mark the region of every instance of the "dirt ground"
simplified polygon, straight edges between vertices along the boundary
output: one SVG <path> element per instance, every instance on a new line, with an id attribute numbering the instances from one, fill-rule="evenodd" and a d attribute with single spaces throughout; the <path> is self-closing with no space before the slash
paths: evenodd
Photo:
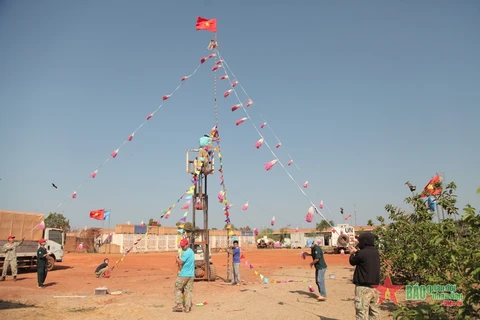
<path id="1" fill-rule="evenodd" d="M 217 253 L 212 256 L 219 278 L 214 282 L 194 282 L 193 304 L 208 302 L 203 306 L 194 306 L 189 314 L 171 312 L 174 305 L 173 288 L 176 276 L 175 253 L 129 254 L 108 279 L 94 277 L 94 269 L 108 256 L 112 264 L 121 255 L 79 254 L 67 254 L 63 263 L 57 264 L 57 269 L 48 274 L 46 283 L 47 287 L 42 289 L 37 288 L 35 271 L 24 271 L 19 274 L 19 281 L 13 282 L 10 276 L 0 284 L 0 315 L 7 319 L 116 319 L 120 320 L 161 319 L 206 319 L 221 316 L 222 320 L 243 318 L 266 319 L 314 319 L 333 320 L 354 319 L 355 315 L 353 302 L 354 288 L 352 283 L 353 269 L 348 262 L 348 255 L 325 255 L 328 267 L 326 275 L 327 301 L 317 302 L 314 295 L 318 293 L 314 280 L 314 269 L 309 268 L 310 256 L 305 261 L 301 257 L 301 249 L 253 249 L 248 251 L 243 251 L 246 259 L 242 260 L 241 273 L 243 285 L 235 286 L 225 284 L 226 272 L 226 253 Z M 273 280 L 297 280 L 295 282 L 268 284 L 262 284 L 260 277 L 255 275 L 255 270 Z M 105 285 L 110 292 L 121 291 L 121 295 L 94 295 L 94 289 Z M 386 305 L 382 305 L 382 319 L 391 319 L 391 309 Z M 244 264 L 245 260 L 254 266 L 253 270 Z M 315 288 L 315 293 L 309 293 L 309 284 Z"/>

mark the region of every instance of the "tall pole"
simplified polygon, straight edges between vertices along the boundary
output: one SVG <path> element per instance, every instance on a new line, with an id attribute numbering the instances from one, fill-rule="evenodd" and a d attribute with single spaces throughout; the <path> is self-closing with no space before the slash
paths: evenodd
<path id="1" fill-rule="evenodd" d="M 356 207 L 354 203 L 354 222 L 355 226 L 357 226 L 357 222 Z"/>

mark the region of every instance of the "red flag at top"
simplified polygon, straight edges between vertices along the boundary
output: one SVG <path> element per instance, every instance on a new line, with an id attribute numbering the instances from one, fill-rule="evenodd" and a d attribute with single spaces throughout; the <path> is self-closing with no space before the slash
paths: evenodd
<path id="1" fill-rule="evenodd" d="M 215 33 L 217 32 L 217 20 L 215 19 L 207 19 L 199 16 L 197 19 L 196 26 L 196 30 L 204 30 L 209 31 Z"/>
<path id="2" fill-rule="evenodd" d="M 104 209 L 100 209 L 98 210 L 90 211 L 90 218 L 92 218 L 98 220 L 102 220 L 104 219 L 104 215 L 105 211 Z"/>
<path id="3" fill-rule="evenodd" d="M 432 195 L 436 195 L 440 194 L 442 190 L 440 186 L 438 189 L 435 185 L 439 182 L 441 181 L 441 177 L 438 174 L 434 177 L 433 177 L 425 187 L 423 193 L 422 191 L 421 197 L 427 197 Z"/>

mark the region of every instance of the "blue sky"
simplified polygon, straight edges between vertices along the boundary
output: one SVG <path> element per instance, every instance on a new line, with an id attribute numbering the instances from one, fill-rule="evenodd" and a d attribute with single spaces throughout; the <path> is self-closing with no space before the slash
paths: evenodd
<path id="1" fill-rule="evenodd" d="M 87 177 L 127 138 L 179 83 L 180 78 L 192 72 L 209 52 L 206 48 L 212 33 L 195 30 L 196 17 L 217 18 L 220 53 L 255 104 L 249 110 L 252 121 L 259 126 L 265 118 L 274 132 L 262 128 L 266 141 L 274 147 L 277 135 L 283 146 L 273 151 L 286 166 L 290 154 L 299 168 L 286 167 L 299 184 L 309 180 L 308 195 L 317 205 L 322 199 L 330 210 L 322 211 L 327 218 L 342 223 L 339 207 L 345 208 L 345 216 L 357 209 L 357 225 L 384 214 L 385 204 L 401 205 L 410 192 L 404 184 L 408 179 L 421 190 L 436 172 L 444 172 L 447 181 L 456 181 L 460 208 L 468 202 L 480 209 L 480 196 L 474 193 L 480 184 L 479 160 L 480 42 L 480 4 L 476 1 L 374 1 L 362 2 L 344 1 L 169 1 L 5 1 L 0 1 L 0 186 L 0 209 L 45 213 L 58 211 L 66 215 L 74 227 L 101 226 L 102 222 L 90 219 L 88 211 L 104 207 L 111 210 L 111 224 L 159 219 L 160 213 L 174 203 L 189 185 L 190 177 L 185 171 L 185 149 L 197 147 L 198 139 L 214 125 L 212 60 L 202 66 L 121 150 L 117 158 L 109 160 L 94 180 Z M 265 227 L 275 215 L 278 226 L 309 227 L 304 218 L 310 204 L 279 164 L 266 173 L 262 166 L 274 157 L 264 145 L 259 151 L 252 146 L 260 138 L 250 122 L 236 127 L 234 122 L 245 115 L 241 109 L 232 113 L 229 108 L 238 102 L 234 95 L 224 99 L 222 93 L 229 88 L 226 81 L 217 81 L 220 132 L 226 183 L 232 208 L 231 217 L 235 226 Z M 223 227 L 223 211 L 215 197 L 220 189 L 217 173 L 210 181 L 210 227 Z M 164 225 L 174 225 L 183 214 L 178 206 Z M 76 200 L 67 197 L 84 179 Z M 248 212 L 239 209 L 248 199 L 250 206 Z M 244 92 L 237 90 L 242 102 L 247 101 Z M 51 188 L 52 181 L 60 188 Z"/>

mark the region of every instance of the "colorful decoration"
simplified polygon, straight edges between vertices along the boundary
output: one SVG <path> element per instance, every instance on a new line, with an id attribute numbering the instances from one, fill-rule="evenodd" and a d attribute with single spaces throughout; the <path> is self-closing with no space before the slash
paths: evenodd
<path id="1" fill-rule="evenodd" d="M 268 171 L 272 169 L 275 164 L 280 160 L 277 159 L 275 159 L 271 161 L 267 163 L 266 163 L 264 167 L 266 171 Z"/>
<path id="2" fill-rule="evenodd" d="M 93 172 L 90 176 L 91 178 L 95 178 L 100 168 L 104 166 L 111 158 L 115 159 L 117 156 L 121 148 L 125 145 L 127 141 L 132 141 L 134 136 L 136 132 L 142 128 L 146 123 L 149 120 L 161 109 L 166 101 L 167 101 L 178 91 L 185 81 L 195 74 L 204 62 L 216 56 L 217 54 L 213 53 L 208 56 L 201 58 L 200 63 L 194 70 L 190 75 L 185 76 L 181 78 L 181 82 L 177 86 L 171 93 L 163 96 L 162 99 L 163 102 L 151 113 L 147 116 L 145 120 L 140 124 L 134 132 L 130 134 L 122 144 L 112 152 L 108 158 L 96 169 Z M 216 19 L 211 20 L 201 20 L 199 26 L 200 30 L 216 30 Z M 69 194 L 67 199 L 63 200 L 57 207 L 58 208 L 66 202 L 68 198 L 77 199 L 77 191 L 82 187 L 85 181 L 78 185 L 76 189 L 73 193 Z"/>
<path id="3" fill-rule="evenodd" d="M 314 212 L 315 210 L 313 206 L 310 206 L 306 215 L 305 220 L 310 223 L 313 221 L 314 216 Z"/>

